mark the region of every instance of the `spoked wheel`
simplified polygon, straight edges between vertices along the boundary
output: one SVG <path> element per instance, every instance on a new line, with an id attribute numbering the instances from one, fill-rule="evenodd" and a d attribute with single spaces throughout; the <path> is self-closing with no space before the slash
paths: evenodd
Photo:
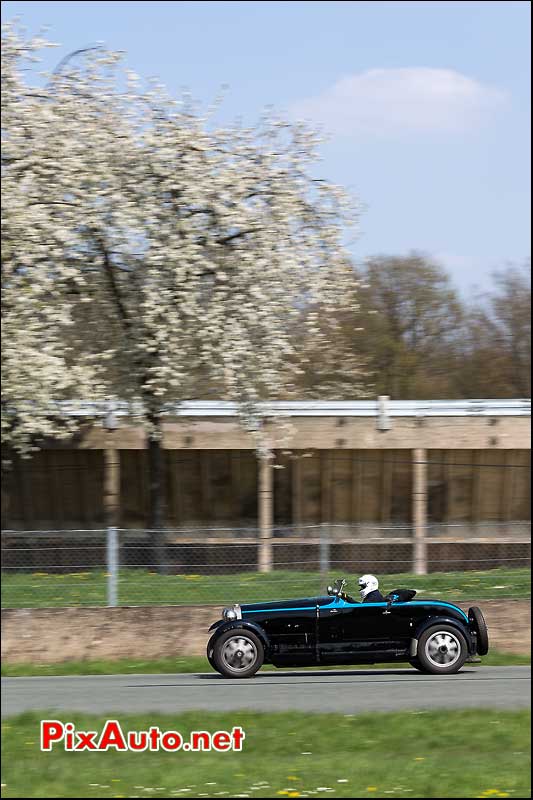
<path id="1" fill-rule="evenodd" d="M 249 630 L 241 629 L 229 630 L 220 636 L 214 644 L 212 659 L 215 667 L 223 676 L 230 678 L 248 678 L 255 674 L 264 662 L 264 648 L 258 637 Z"/>
<path id="2" fill-rule="evenodd" d="M 468 647 L 464 636 L 458 629 L 447 625 L 436 625 L 425 631 L 419 639 L 416 661 L 421 665 L 412 664 L 419 670 L 436 674 L 452 674 L 460 670 L 468 656 Z"/>

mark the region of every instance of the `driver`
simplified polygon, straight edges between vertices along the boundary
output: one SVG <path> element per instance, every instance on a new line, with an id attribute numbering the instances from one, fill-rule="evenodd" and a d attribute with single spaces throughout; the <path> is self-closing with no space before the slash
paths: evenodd
<path id="1" fill-rule="evenodd" d="M 379 584 L 377 579 L 374 575 L 366 574 L 359 578 L 358 582 L 361 599 L 363 603 L 376 602 L 384 602 L 384 598 L 378 588 Z"/>

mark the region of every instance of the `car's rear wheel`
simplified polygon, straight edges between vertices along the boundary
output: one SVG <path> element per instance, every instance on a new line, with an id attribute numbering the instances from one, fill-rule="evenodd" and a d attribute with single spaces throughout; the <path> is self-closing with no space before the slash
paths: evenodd
<path id="1" fill-rule="evenodd" d="M 481 610 L 477 607 L 471 607 L 468 612 L 469 621 L 476 634 L 477 646 L 476 648 L 478 655 L 483 656 L 487 654 L 489 649 L 489 642 L 487 626 Z"/>
<path id="2" fill-rule="evenodd" d="M 409 660 L 410 665 L 416 669 L 421 672 L 427 673 L 428 671 L 429 670 L 425 669 L 417 658 L 414 658 Z"/>
<path id="3" fill-rule="evenodd" d="M 464 664 L 468 655 L 468 648 L 466 640 L 462 633 L 452 626 L 443 624 L 433 626 L 426 630 L 419 638 L 417 652 L 416 661 L 420 663 L 421 671 L 429 672 L 433 674 L 452 674 L 457 672 Z"/>
<path id="4" fill-rule="evenodd" d="M 249 630 L 243 629 L 234 629 L 220 635 L 214 643 L 212 659 L 215 669 L 227 678 L 248 678 L 255 674 L 262 665 L 264 660 L 264 648 L 259 638 Z"/>

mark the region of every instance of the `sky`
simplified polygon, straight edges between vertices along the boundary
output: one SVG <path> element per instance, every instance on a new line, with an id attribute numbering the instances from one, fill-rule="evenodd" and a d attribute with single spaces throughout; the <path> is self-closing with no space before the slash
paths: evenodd
<path id="1" fill-rule="evenodd" d="M 356 262 L 374 254 L 403 255 L 413 250 L 424 252 L 446 267 L 464 295 L 487 289 L 492 271 L 530 257 L 530 2 L 400 2 L 305 2 L 223 2 L 142 2 L 83 2 L 41 2 L 3 2 L 3 23 L 17 17 L 31 34 L 48 27 L 47 37 L 62 46 L 49 52 L 43 64 L 51 69 L 65 53 L 100 41 L 113 50 L 125 51 L 127 65 L 142 77 L 158 77 L 176 97 L 186 88 L 201 104 L 209 105 L 225 86 L 224 103 L 217 115 L 224 123 L 238 118 L 252 124 L 269 107 L 295 120 L 304 119 L 328 135 L 316 173 L 349 188 L 361 205 L 358 229 L 350 234 L 349 245 Z"/>

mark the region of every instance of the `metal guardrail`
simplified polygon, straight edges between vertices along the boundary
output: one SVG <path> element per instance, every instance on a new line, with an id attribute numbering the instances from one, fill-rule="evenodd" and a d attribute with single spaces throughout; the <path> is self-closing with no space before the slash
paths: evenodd
<path id="1" fill-rule="evenodd" d="M 259 416 L 272 417 L 377 417 L 385 414 L 390 417 L 470 417 L 531 416 L 531 399 L 496 400 L 491 399 L 406 401 L 387 400 L 337 401 L 282 401 L 259 404 L 256 409 Z M 119 417 L 140 415 L 143 407 L 138 403 L 116 402 L 66 401 L 57 404 L 63 413 L 76 417 L 105 417 L 111 412 Z M 170 416 L 195 417 L 238 417 L 238 408 L 236 404 L 228 401 L 187 401 L 179 404 L 166 404 L 163 413 Z"/>

